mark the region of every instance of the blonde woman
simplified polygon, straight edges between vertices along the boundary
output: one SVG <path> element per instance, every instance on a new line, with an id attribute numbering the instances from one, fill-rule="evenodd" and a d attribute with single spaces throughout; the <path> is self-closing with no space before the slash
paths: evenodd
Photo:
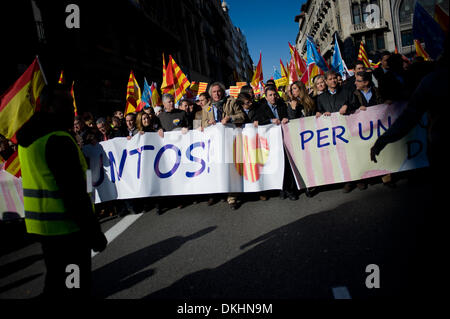
<path id="1" fill-rule="evenodd" d="M 326 89 L 327 88 L 324 75 L 319 75 L 315 77 L 313 81 L 313 98 L 316 99 L 318 95 L 322 94 Z"/>

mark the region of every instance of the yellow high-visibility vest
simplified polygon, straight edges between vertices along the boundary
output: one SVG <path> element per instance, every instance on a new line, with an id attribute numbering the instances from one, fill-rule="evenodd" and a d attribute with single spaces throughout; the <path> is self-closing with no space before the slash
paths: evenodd
<path id="1" fill-rule="evenodd" d="M 54 177 L 47 164 L 45 155 L 47 141 L 52 136 L 69 136 L 77 148 L 82 170 L 81 174 L 86 178 L 86 174 L 87 166 L 86 161 L 81 151 L 75 141 L 69 133 L 62 131 L 56 131 L 39 138 L 27 147 L 19 146 L 18 150 L 22 173 L 22 181 L 25 217 L 26 228 L 28 233 L 50 236 L 69 234 L 80 230 L 77 224 L 67 216 L 63 201 Z"/>

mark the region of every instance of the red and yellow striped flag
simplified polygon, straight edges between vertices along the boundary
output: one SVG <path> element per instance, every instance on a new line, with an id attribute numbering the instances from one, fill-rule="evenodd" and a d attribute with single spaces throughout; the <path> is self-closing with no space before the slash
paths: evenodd
<path id="1" fill-rule="evenodd" d="M 135 112 L 140 102 L 141 98 L 141 91 L 136 79 L 135 78 L 133 71 L 131 71 L 130 74 L 128 83 L 127 88 L 126 102 L 126 106 L 124 114 L 125 115 L 132 112 Z"/>
<path id="2" fill-rule="evenodd" d="M 415 39 L 414 42 L 416 51 L 416 55 L 419 56 L 423 57 L 425 61 L 429 61 L 430 59 L 429 55 L 427 53 L 422 46 L 419 40 Z"/>
<path id="3" fill-rule="evenodd" d="M 230 96 L 235 97 L 233 98 L 237 98 L 240 92 L 240 87 L 238 86 L 230 86 L 229 91 Z"/>
<path id="4" fill-rule="evenodd" d="M 362 41 L 361 41 L 359 49 L 358 57 L 358 61 L 359 60 L 363 61 L 365 67 L 368 68 L 370 67 L 370 64 L 368 59 L 367 54 Z"/>
<path id="5" fill-rule="evenodd" d="M 206 92 L 206 91 L 208 84 L 207 82 L 199 82 L 198 96 L 199 95 L 202 93 Z"/>
<path id="6" fill-rule="evenodd" d="M 15 151 L 8 159 L 5 163 L 4 165 L 4 169 L 11 174 L 19 178 L 21 175 L 20 163 L 18 153 L 18 151 Z"/>
<path id="7" fill-rule="evenodd" d="M 174 98 L 175 96 L 175 102 L 176 102 L 182 99 L 183 95 L 186 94 L 186 89 L 188 89 L 190 85 L 190 83 L 186 76 L 182 71 L 173 58 L 170 55 L 170 61 L 168 62 L 172 64 L 173 72 L 174 87 L 175 91 Z"/>
<path id="8" fill-rule="evenodd" d="M 15 135 L 18 130 L 26 123 L 40 106 L 39 96 L 46 83 L 45 77 L 41 68 L 37 56 L 32 64 L 31 64 L 24 73 L 0 98 L 0 134 L 11 140 L 16 144 L 17 142 Z"/>

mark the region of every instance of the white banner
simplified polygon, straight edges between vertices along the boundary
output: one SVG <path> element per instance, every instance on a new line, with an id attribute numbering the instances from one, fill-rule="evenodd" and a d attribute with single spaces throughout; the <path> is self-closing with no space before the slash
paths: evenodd
<path id="1" fill-rule="evenodd" d="M 243 129 L 232 126 L 217 124 L 207 128 L 202 132 L 194 129 L 183 135 L 180 131 L 165 132 L 163 139 L 156 133 L 137 134 L 131 139 L 117 138 L 94 145 L 86 145 L 83 149 L 84 154 L 89 158 L 96 203 L 117 199 L 122 199 L 155 196 L 237 192 L 254 192 L 282 188 L 284 165 L 284 154 L 281 127 L 274 125 L 260 126 L 256 128 L 247 124 Z"/>

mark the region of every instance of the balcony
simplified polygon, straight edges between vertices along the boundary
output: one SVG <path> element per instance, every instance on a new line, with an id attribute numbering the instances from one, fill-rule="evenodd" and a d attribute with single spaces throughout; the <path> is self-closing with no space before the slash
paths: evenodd
<path id="1" fill-rule="evenodd" d="M 379 23 L 375 23 L 369 24 L 371 23 L 364 22 L 357 24 L 353 24 L 353 29 L 351 32 L 351 34 L 363 33 L 364 32 L 378 30 L 383 29 L 388 27 L 388 23 L 387 22 L 384 18 L 380 18 L 378 22 Z"/>

